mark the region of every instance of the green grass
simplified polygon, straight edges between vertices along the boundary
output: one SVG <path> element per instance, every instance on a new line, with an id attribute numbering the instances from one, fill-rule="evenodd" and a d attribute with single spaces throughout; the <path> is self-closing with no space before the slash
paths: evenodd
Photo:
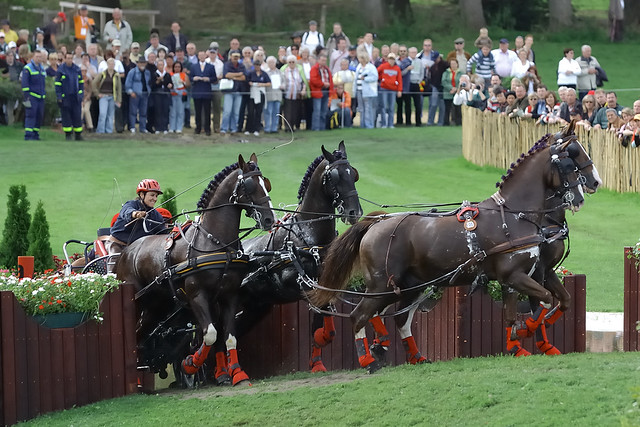
<path id="1" fill-rule="evenodd" d="M 256 382 L 251 390 L 239 390 L 231 395 L 229 389 L 208 388 L 155 395 L 137 395 L 106 401 L 42 417 L 26 424 L 31 426 L 108 425 L 144 426 L 163 425 L 290 425 L 313 426 L 320 425 L 361 426 L 435 425 L 450 426 L 489 425 L 534 425 L 619 426 L 640 425 L 640 390 L 637 379 L 639 364 L 637 354 L 631 353 L 590 354 L 586 353 L 554 357 L 536 356 L 525 358 L 499 357 L 454 360 L 419 366 L 406 365 L 385 369 L 371 376 L 344 374 L 348 382 L 331 382 L 331 376 L 319 375 L 300 388 L 293 388 L 287 380 L 312 378 L 312 374 L 299 374 Z"/>
<path id="2" fill-rule="evenodd" d="M 289 139 L 283 137 L 244 144 L 200 139 L 188 142 L 152 137 L 134 139 L 93 139 L 80 143 L 66 143 L 61 135 L 50 131 L 44 133 L 45 141 L 37 143 L 21 141 L 21 130 L 9 129 L 0 139 L 0 224 L 4 226 L 9 185 L 26 184 L 32 206 L 42 199 L 50 226 L 52 249 L 61 255 L 63 242 L 72 238 L 86 240 L 94 239 L 97 228 L 108 226 L 112 216 L 119 211 L 121 203 L 134 197 L 134 190 L 140 178 L 157 178 L 163 187 L 170 187 L 179 192 L 207 178 L 237 160 L 238 152 L 246 157 L 254 152 L 260 153 Z M 272 198 L 275 205 L 295 204 L 298 185 L 309 163 L 319 154 L 321 145 L 334 150 L 341 139 L 345 139 L 350 161 L 360 171 L 359 194 L 366 199 L 385 204 L 434 203 L 459 203 L 463 200 L 480 201 L 491 195 L 503 170 L 470 164 L 461 157 L 461 128 L 398 129 L 369 131 L 357 129 L 317 133 L 299 132 L 293 143 L 260 157 L 260 167 L 273 184 Z M 571 254 L 564 265 L 572 271 L 587 274 L 587 310 L 592 311 L 623 311 L 623 247 L 633 245 L 640 236 L 629 217 L 638 208 L 639 194 L 620 194 L 601 190 L 588 198 L 582 211 L 568 218 L 571 229 Z M 178 198 L 178 209 L 193 209 L 206 183 L 204 183 Z M 375 205 L 362 201 L 365 212 L 378 209 Z M 347 227 L 340 223 L 339 231 Z"/>

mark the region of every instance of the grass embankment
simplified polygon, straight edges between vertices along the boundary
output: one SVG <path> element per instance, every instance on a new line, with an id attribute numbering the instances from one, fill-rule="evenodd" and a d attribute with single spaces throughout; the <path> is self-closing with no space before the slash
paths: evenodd
<path id="1" fill-rule="evenodd" d="M 39 199 L 43 201 L 50 227 L 52 248 L 56 254 L 61 254 L 63 242 L 71 238 L 89 240 L 95 237 L 97 228 L 108 226 L 112 215 L 119 211 L 121 203 L 132 198 L 138 181 L 143 178 L 157 178 L 164 188 L 170 187 L 179 192 L 207 178 L 237 160 L 238 152 L 247 157 L 254 151 L 259 153 L 288 140 L 283 134 L 279 139 L 251 138 L 249 143 L 237 144 L 238 139 L 209 139 L 186 136 L 181 138 L 153 137 L 130 139 L 93 139 L 80 143 L 68 143 L 58 134 L 45 130 L 45 141 L 38 143 L 24 143 L 21 130 L 10 129 L 0 137 L 0 199 L 4 199 L 11 185 L 25 184 L 33 207 Z M 341 139 L 345 139 L 350 161 L 361 173 L 357 187 L 362 197 L 379 203 L 394 204 L 460 202 L 464 200 L 478 201 L 487 198 L 495 189 L 495 183 L 504 171 L 490 167 L 482 168 L 466 162 L 461 156 L 460 128 L 399 128 L 371 131 L 356 129 L 316 133 L 298 132 L 293 143 L 260 157 L 260 167 L 273 183 L 272 199 L 275 204 L 295 204 L 298 186 L 309 163 L 320 153 L 320 145 L 334 150 Z M 639 194 L 619 194 L 600 189 L 597 194 L 588 198 L 582 210 L 568 219 L 571 229 L 571 254 L 564 266 L 577 273 L 585 273 L 588 278 L 587 307 L 588 311 L 622 311 L 623 277 L 623 246 L 634 244 L 640 236 L 630 224 L 630 215 L 638 209 Z M 178 209 L 194 209 L 206 181 L 178 198 Z M 4 225 L 6 202 L 0 200 L 0 224 Z M 376 210 L 376 206 L 362 201 L 364 212 Z M 340 232 L 346 228 L 340 222 Z"/>
<path id="2" fill-rule="evenodd" d="M 31 426 L 108 425 L 154 426 L 159 425 L 304 425 L 375 426 L 426 425 L 465 426 L 472 425 L 530 425 L 625 426 L 640 425 L 640 389 L 638 379 L 639 361 L 636 353 L 573 354 L 556 357 L 536 356 L 525 358 L 499 357 L 454 360 L 419 366 L 406 365 L 385 369 L 371 376 L 358 372 L 312 376 L 307 373 L 256 381 L 253 387 L 234 389 L 213 387 L 148 396 L 138 395 L 97 403 L 92 405 L 41 417 L 27 424 Z"/>

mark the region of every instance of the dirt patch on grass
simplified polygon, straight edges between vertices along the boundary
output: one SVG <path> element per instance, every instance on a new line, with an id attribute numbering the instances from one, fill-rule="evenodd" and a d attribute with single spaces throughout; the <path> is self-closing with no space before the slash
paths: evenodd
<path id="1" fill-rule="evenodd" d="M 307 378 L 286 380 L 281 377 L 275 379 L 257 380 L 253 381 L 251 385 L 247 383 L 242 383 L 237 386 L 226 386 L 218 387 L 213 385 L 204 387 L 193 391 L 177 390 L 167 390 L 166 394 L 183 394 L 182 399 L 208 399 L 214 397 L 222 397 L 242 395 L 250 395 L 262 393 L 277 393 L 284 392 L 301 388 L 314 388 L 343 383 L 351 382 L 357 379 L 366 377 L 369 375 L 363 371 L 343 371 L 334 373 L 313 375 Z"/>

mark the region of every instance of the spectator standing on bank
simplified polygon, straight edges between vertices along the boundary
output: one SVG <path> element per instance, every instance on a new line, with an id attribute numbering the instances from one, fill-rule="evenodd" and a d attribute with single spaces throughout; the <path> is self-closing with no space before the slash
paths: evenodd
<path id="1" fill-rule="evenodd" d="M 91 79 L 87 73 L 87 67 L 85 64 L 81 64 L 80 67 L 82 75 L 84 82 L 83 96 L 81 108 L 81 115 L 84 120 L 86 132 L 94 132 L 94 123 L 92 118 L 90 109 L 91 105 L 91 100 L 94 93 L 93 85 Z"/>
<path id="2" fill-rule="evenodd" d="M 581 72 L 581 68 L 578 62 L 574 58 L 574 50 L 571 48 L 564 48 L 564 57 L 559 62 L 557 72 L 558 76 L 556 85 L 576 89 L 577 85 L 577 79 Z"/>
<path id="3" fill-rule="evenodd" d="M 74 23 L 75 41 L 84 44 L 85 46 L 94 41 L 95 27 L 95 23 L 94 19 L 88 16 L 88 7 L 85 5 L 80 5 L 76 4 L 76 12 L 73 18 Z"/>
<path id="4" fill-rule="evenodd" d="M 66 14 L 63 12 L 58 12 L 56 16 L 52 20 L 45 28 L 43 33 L 44 37 L 43 42 L 45 50 L 46 48 L 49 52 L 53 52 L 57 51 L 58 45 L 57 38 L 57 34 L 59 30 L 59 26 L 62 22 L 66 22 L 67 20 Z"/>
<path id="5" fill-rule="evenodd" d="M 115 58 L 110 58 L 106 61 L 107 69 L 98 74 L 98 76 L 94 81 L 94 88 L 98 95 L 99 101 L 99 109 L 100 111 L 96 133 L 113 133 L 113 129 L 115 114 L 115 108 L 121 106 L 122 86 L 120 75 L 115 68 Z"/>
<path id="6" fill-rule="evenodd" d="M 122 50 L 126 51 L 131 49 L 133 40 L 132 29 L 130 25 L 127 21 L 122 20 L 122 13 L 119 8 L 115 8 L 112 13 L 112 19 L 105 24 L 103 31 L 103 40 L 107 43 L 106 48 L 110 50 L 113 40 L 120 40 Z M 131 59 L 134 63 L 137 62 L 137 57 Z"/>
<path id="7" fill-rule="evenodd" d="M 240 106 L 242 99 L 241 88 L 241 84 L 246 80 L 245 69 L 244 65 L 240 61 L 241 52 L 237 50 L 230 52 L 230 60 L 224 65 L 223 74 L 225 80 L 232 80 L 232 86 L 228 89 L 221 88 L 224 95 L 223 111 L 223 115 L 221 127 L 221 134 L 229 133 L 233 134 L 238 131 L 238 117 L 240 110 Z"/>
<path id="8" fill-rule="evenodd" d="M 76 141 L 82 140 L 82 104 L 84 96 L 84 81 L 80 67 L 73 63 L 73 54 L 70 52 L 65 55 L 64 62 L 58 69 L 56 79 L 54 83 L 57 101 L 60 109 L 62 120 L 62 128 L 66 135 L 66 140 L 72 140 L 74 132 Z"/>
<path id="9" fill-rule="evenodd" d="M 457 59 L 454 57 L 448 61 L 449 66 L 442 75 L 443 100 L 445 105 L 443 126 L 448 126 L 451 120 L 456 125 L 461 125 L 461 110 L 460 105 L 454 106 L 453 103 L 453 98 L 459 85 L 461 72 Z"/>
<path id="10" fill-rule="evenodd" d="M 287 56 L 287 65 L 282 70 L 285 76 L 284 87 L 283 115 L 293 129 L 299 129 L 303 115 L 304 101 L 309 95 L 309 91 L 307 82 L 302 65 L 297 63 L 297 59 L 294 54 Z"/>
<path id="11" fill-rule="evenodd" d="M 345 40 L 345 51 L 347 46 L 351 45 L 349 38 L 343 31 L 341 23 L 335 22 L 333 25 L 333 32 L 327 40 L 326 47 L 328 54 L 331 60 L 329 65 L 332 70 L 334 69 L 334 64 L 332 58 L 332 54 L 334 50 L 338 50 L 338 42 L 341 38 Z"/>
<path id="12" fill-rule="evenodd" d="M 192 85 L 192 94 L 194 102 L 195 124 L 194 134 L 199 134 L 203 128 L 207 136 L 211 136 L 211 84 L 217 82 L 214 66 L 206 62 L 207 54 L 203 51 L 198 51 L 198 63 L 191 66 L 190 78 Z"/>
<path id="13" fill-rule="evenodd" d="M 356 91 L 358 99 L 358 105 L 361 115 L 361 127 L 370 129 L 374 128 L 375 123 L 376 103 L 378 92 L 378 72 L 374 65 L 370 63 L 370 57 L 364 52 L 360 52 L 358 55 L 359 64 L 356 70 Z M 417 61 L 420 62 L 419 58 Z"/>
<path id="14" fill-rule="evenodd" d="M 402 97 L 402 76 L 400 68 L 396 63 L 396 54 L 390 53 L 386 57 L 387 61 L 382 63 L 377 69 L 380 83 L 380 90 L 382 94 L 382 115 L 381 128 L 394 128 L 394 108 L 396 104 L 396 99 Z"/>
<path id="15" fill-rule="evenodd" d="M 589 91 L 597 89 L 596 80 L 596 76 L 597 72 L 596 67 L 601 67 L 597 59 L 591 55 L 592 48 L 588 45 L 583 45 L 581 49 L 582 54 L 577 60 L 581 71 L 577 78 L 577 87 L 580 99 L 583 99 L 584 97 Z"/>
<path id="16" fill-rule="evenodd" d="M 610 41 L 620 41 L 623 39 L 624 29 L 624 10 L 625 4 L 624 0 L 610 0 L 609 5 L 608 15 L 610 27 Z"/>
<path id="17" fill-rule="evenodd" d="M 190 81 L 188 75 L 184 70 L 182 62 L 178 61 L 174 62 L 171 76 L 173 87 L 171 90 L 172 106 L 170 112 L 169 131 L 181 134 L 183 129 L 184 121 L 184 104 L 187 100 L 187 89 L 190 85 Z"/>
<path id="18" fill-rule="evenodd" d="M 421 126 L 423 99 L 421 88 L 421 84 L 425 77 L 425 72 L 424 63 L 421 59 L 417 57 L 418 52 L 416 47 L 410 47 L 408 50 L 410 61 L 411 59 L 410 71 L 410 96 L 413 101 L 415 114 L 415 126 L 420 127 Z M 410 119 L 407 119 L 407 124 L 410 124 Z"/>
<path id="19" fill-rule="evenodd" d="M 283 97 L 284 77 L 284 72 L 277 68 L 277 61 L 275 57 L 269 56 L 266 61 L 268 68 L 267 74 L 268 74 L 272 85 L 266 88 L 266 109 L 264 113 L 265 125 L 264 129 L 265 133 L 274 133 L 278 132 L 279 126 L 279 119 L 277 115 L 279 113 Z"/>
<path id="20" fill-rule="evenodd" d="M 165 62 L 162 60 L 157 60 L 157 68 L 154 75 L 152 75 L 151 86 L 151 96 L 154 97 L 154 112 L 155 116 L 154 125 L 156 134 L 167 134 L 168 130 L 170 107 L 170 92 L 173 86 L 173 85 L 170 73 L 165 70 Z"/>
<path id="21" fill-rule="evenodd" d="M 148 48 L 144 51 L 144 55 L 147 60 L 149 61 L 149 54 L 154 52 L 157 56 L 159 48 L 160 49 L 164 49 L 166 53 L 168 50 L 168 48 L 160 43 L 158 33 L 151 33 L 150 38 L 150 44 Z"/>
<path id="22" fill-rule="evenodd" d="M 259 136 L 259 132 L 261 128 L 261 119 L 266 99 L 266 88 L 272 85 L 268 74 L 262 70 L 262 63 L 263 53 L 258 50 L 254 53 L 253 64 L 253 69 L 247 75 L 247 81 L 250 87 L 249 99 L 247 105 L 248 114 L 245 135 L 253 134 L 255 136 Z"/>
<path id="23" fill-rule="evenodd" d="M 330 68 L 333 76 L 341 69 L 341 63 L 342 59 L 348 58 L 349 54 L 347 47 L 348 45 L 346 39 L 342 38 L 338 38 L 336 42 L 336 49 L 332 50 L 326 49 L 330 56 Z"/>
<path id="24" fill-rule="evenodd" d="M 25 140 L 40 140 L 39 131 L 43 120 L 45 99 L 45 78 L 46 74 L 42 65 L 46 59 L 47 52 L 44 50 L 39 50 L 34 52 L 32 59 L 23 69 L 21 82 L 23 94 L 23 104 L 25 108 L 25 118 L 24 122 L 25 128 Z"/>
<path id="25" fill-rule="evenodd" d="M 313 105 L 312 122 L 311 130 L 324 130 L 326 126 L 326 118 L 328 110 L 328 99 L 330 91 L 333 91 L 333 84 L 331 72 L 327 66 L 327 56 L 324 50 L 318 56 L 317 63 L 311 69 L 309 83 Z"/>
<path id="26" fill-rule="evenodd" d="M 13 41 L 13 42 L 17 44 L 19 40 L 19 37 L 17 33 L 12 29 L 11 30 L 10 21 L 7 19 L 3 19 L 0 23 L 2 27 L 2 33 L 4 33 L 5 37 L 5 41 L 7 44 Z"/>
<path id="27" fill-rule="evenodd" d="M 181 28 L 180 24 L 175 20 L 171 25 L 171 33 L 166 37 L 164 41 L 164 45 L 168 47 L 168 52 L 174 52 L 175 54 L 177 48 L 185 49 L 188 42 L 188 38 L 184 34 L 180 32 Z"/>
<path id="28" fill-rule="evenodd" d="M 402 97 L 396 99 L 397 107 L 397 113 L 396 124 L 401 125 L 405 124 L 407 125 L 411 125 L 411 112 L 410 75 L 412 67 L 412 60 L 408 56 L 408 51 L 406 45 L 399 45 L 398 50 L 399 56 L 397 62 L 397 64 L 401 70 L 401 74 L 403 82 Z M 404 106 L 405 119 L 403 121 L 403 108 Z"/>
<path id="29" fill-rule="evenodd" d="M 490 85 L 492 76 L 495 72 L 495 61 L 490 49 L 491 46 L 484 44 L 478 52 L 475 53 L 467 63 L 466 72 L 468 75 L 472 75 L 473 65 L 475 65 L 475 73 L 484 79 L 487 85 Z"/>
<path id="30" fill-rule="evenodd" d="M 317 23 L 314 19 L 309 22 L 309 29 L 302 36 L 301 43 L 301 47 L 304 46 L 308 47 L 310 52 L 314 52 L 314 51 L 318 45 L 325 47 L 324 38 L 321 32 L 320 34 L 317 29 Z"/>
<path id="31" fill-rule="evenodd" d="M 493 57 L 495 62 L 495 72 L 503 79 L 511 75 L 512 67 L 513 63 L 517 61 L 518 58 L 515 52 L 509 49 L 509 40 L 503 37 L 500 41 L 499 48 L 491 51 Z M 488 82 L 485 83 L 488 85 Z"/>
<path id="32" fill-rule="evenodd" d="M 446 61 L 449 62 L 453 59 L 457 59 L 456 60 L 458 68 L 455 72 L 460 71 L 464 73 L 466 69 L 466 65 L 471 56 L 465 49 L 465 40 L 461 37 L 454 40 L 454 49 L 447 54 Z"/>
<path id="33" fill-rule="evenodd" d="M 615 110 L 619 115 L 624 107 L 618 104 L 617 103 L 617 97 L 616 92 L 610 91 L 606 93 L 606 105 L 598 110 L 594 119 L 593 123 L 593 127 L 597 129 L 607 129 L 609 122 L 607 118 L 607 110 L 611 109 Z"/>
<path id="34" fill-rule="evenodd" d="M 151 73 L 146 68 L 147 62 L 144 56 L 140 56 L 137 63 L 137 66 L 128 73 L 125 84 L 125 90 L 129 97 L 129 129 L 131 133 L 135 133 L 136 129 L 136 121 L 139 121 L 139 129 L 140 133 L 146 133 L 147 117 L 147 108 L 150 89 Z"/>
<path id="35" fill-rule="evenodd" d="M 213 129 L 214 133 L 219 133 L 221 124 L 222 100 L 223 95 L 220 89 L 220 84 L 218 79 L 216 82 L 211 84 L 212 94 L 212 101 Z M 216 75 L 219 79 L 222 78 L 224 70 L 224 62 L 222 61 L 222 57 L 219 53 L 219 46 L 218 42 L 212 42 L 209 47 L 209 56 L 206 61 L 214 67 Z"/>

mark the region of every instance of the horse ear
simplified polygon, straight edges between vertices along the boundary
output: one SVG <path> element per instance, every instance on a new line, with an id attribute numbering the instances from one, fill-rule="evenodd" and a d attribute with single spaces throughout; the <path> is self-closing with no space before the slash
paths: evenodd
<path id="1" fill-rule="evenodd" d="M 575 137 L 570 137 L 566 140 L 568 141 L 563 142 L 561 146 L 560 145 L 560 150 L 562 151 L 566 150 L 569 145 L 575 140 Z M 573 120 L 572 123 L 574 122 Z"/>
<path id="2" fill-rule="evenodd" d="M 334 161 L 334 159 L 333 155 L 326 150 L 323 144 L 321 147 L 321 148 L 324 158 L 330 162 L 330 163 Z"/>
<path id="3" fill-rule="evenodd" d="M 576 120 L 574 119 L 572 119 L 568 126 L 565 128 L 564 133 L 566 135 L 575 135 Z"/>
<path id="4" fill-rule="evenodd" d="M 343 156 L 347 157 L 346 149 L 345 147 L 344 140 L 343 140 L 339 143 L 338 150 L 340 151 L 345 155 Z"/>
<path id="5" fill-rule="evenodd" d="M 252 153 L 250 157 L 250 161 L 257 165 L 258 161 L 257 157 L 255 153 L 256 152 Z"/>
<path id="6" fill-rule="evenodd" d="M 238 162 L 239 168 L 243 170 L 246 168 L 246 163 L 242 155 L 240 154 L 239 153 Z"/>

